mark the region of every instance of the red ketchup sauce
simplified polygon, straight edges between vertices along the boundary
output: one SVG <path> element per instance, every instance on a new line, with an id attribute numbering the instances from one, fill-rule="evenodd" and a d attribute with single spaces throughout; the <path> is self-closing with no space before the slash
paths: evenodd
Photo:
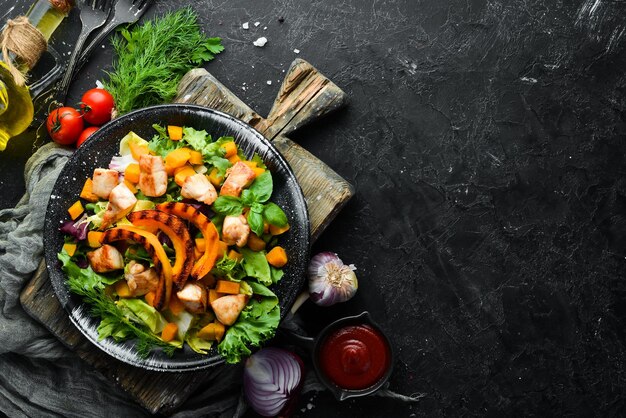
<path id="1" fill-rule="evenodd" d="M 319 354 L 319 360 L 322 371 L 328 378 L 341 388 L 354 390 L 365 389 L 374 385 L 383 377 L 390 365 L 390 350 L 384 337 L 376 330 L 368 325 L 351 325 L 336 330 L 323 341 Z"/>

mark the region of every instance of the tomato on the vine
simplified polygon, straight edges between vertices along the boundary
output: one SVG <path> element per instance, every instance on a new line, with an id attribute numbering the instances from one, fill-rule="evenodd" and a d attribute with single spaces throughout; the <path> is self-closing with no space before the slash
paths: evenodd
<path id="1" fill-rule="evenodd" d="M 61 108 L 54 109 L 48 116 L 46 123 L 47 130 L 53 141 L 62 145 L 70 145 L 76 142 L 83 130 L 84 124 L 81 114 L 75 109 L 71 107 L 59 107 Z"/>
<path id="2" fill-rule="evenodd" d="M 81 99 L 81 111 L 86 122 L 99 126 L 111 120 L 111 114 L 114 107 L 114 100 L 111 94 L 106 90 L 99 88 L 93 88 L 84 93 Z"/>
<path id="3" fill-rule="evenodd" d="M 91 126 L 84 129 L 83 131 L 80 135 L 77 142 L 76 143 L 76 148 L 78 148 L 95 132 L 99 129 L 99 128 L 95 126 Z"/>

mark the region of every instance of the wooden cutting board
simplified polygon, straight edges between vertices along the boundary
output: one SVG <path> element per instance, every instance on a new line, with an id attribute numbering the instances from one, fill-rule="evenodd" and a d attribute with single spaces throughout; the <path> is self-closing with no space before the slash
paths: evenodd
<path id="1" fill-rule="evenodd" d="M 311 222 L 311 234 L 313 242 L 354 194 L 352 186 L 329 167 L 310 153 L 289 139 L 287 135 L 299 128 L 345 105 L 346 101 L 345 93 L 308 63 L 300 58 L 292 63 L 268 117 L 263 118 L 251 109 L 209 73 L 203 69 L 192 70 L 181 80 L 175 102 L 202 105 L 228 113 L 250 124 L 270 139 L 283 155 L 295 173 L 306 199 Z M 218 382 L 221 374 L 226 374 L 232 366 L 224 366 L 199 372 L 177 373 L 152 372 L 130 366 L 110 357 L 89 342 L 71 322 L 55 297 L 43 260 L 34 276 L 22 291 L 20 300 L 27 313 L 40 322 L 81 358 L 128 393 L 150 412 L 168 414 L 183 403 L 198 388 Z"/>

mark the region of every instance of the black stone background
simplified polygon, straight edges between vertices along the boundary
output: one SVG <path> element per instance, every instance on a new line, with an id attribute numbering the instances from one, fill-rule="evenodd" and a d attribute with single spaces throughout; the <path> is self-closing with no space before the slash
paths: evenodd
<path id="1" fill-rule="evenodd" d="M 426 393 L 425 397 L 411 406 L 374 397 L 337 403 L 328 393 L 301 399 L 298 416 L 450 416 L 467 415 L 614 416 L 624 414 L 626 395 L 625 351 L 626 285 L 623 275 L 626 256 L 626 181 L 624 177 L 626 82 L 626 2 L 601 0 L 535 0 L 510 2 L 502 0 L 342 1 L 162 1 L 157 0 L 148 17 L 189 4 L 197 10 L 206 33 L 222 37 L 227 51 L 205 67 L 261 114 L 268 113 L 284 71 L 296 56 L 307 59 L 347 92 L 350 102 L 348 108 L 292 136 L 353 184 L 357 194 L 315 245 L 312 251 L 331 250 L 358 267 L 359 291 L 353 300 L 332 308 L 319 308 L 308 303 L 300 310 L 308 331 L 314 334 L 333 319 L 367 309 L 390 334 L 397 354 L 390 389 L 405 394 Z M 15 205 L 24 188 L 21 172 L 31 150 L 32 134 L 13 140 L 0 158 L 0 208 Z M 73 101 L 110 67 L 112 54 L 107 44 L 82 71 L 70 94 Z M 66 41 L 76 28 L 76 15 L 64 26 Z M 264 48 L 255 48 L 251 42 L 261 35 L 270 39 Z M 247 32 L 240 27 L 246 20 L 252 24 Z"/>

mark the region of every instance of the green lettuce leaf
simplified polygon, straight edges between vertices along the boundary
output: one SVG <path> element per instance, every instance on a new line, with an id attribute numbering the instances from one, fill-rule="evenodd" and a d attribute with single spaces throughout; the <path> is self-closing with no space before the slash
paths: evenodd
<path id="1" fill-rule="evenodd" d="M 272 284 L 271 272 L 269 264 L 266 258 L 266 252 L 262 251 L 256 252 L 246 248 L 241 248 L 240 251 L 244 258 L 242 262 L 246 274 L 250 277 L 256 278 L 262 284 L 268 286 Z"/>
<path id="2" fill-rule="evenodd" d="M 156 309 L 140 299 L 120 299 L 117 303 L 118 308 L 131 320 L 147 326 L 153 333 L 157 334 L 161 332 L 167 323 L 165 319 Z"/>
<path id="3" fill-rule="evenodd" d="M 270 290 L 266 288 L 262 290 L 259 288 L 260 284 L 252 282 L 247 282 L 251 287 L 254 286 L 258 291 L 269 295 L 260 299 L 253 297 L 241 313 L 238 319 L 228 330 L 225 335 L 224 339 L 218 346 L 218 352 L 225 358 L 227 362 L 232 364 L 237 363 L 247 356 L 251 354 L 250 347 L 257 347 L 263 342 L 271 338 L 274 334 L 280 320 L 280 309 L 278 303 L 278 299 Z"/>

